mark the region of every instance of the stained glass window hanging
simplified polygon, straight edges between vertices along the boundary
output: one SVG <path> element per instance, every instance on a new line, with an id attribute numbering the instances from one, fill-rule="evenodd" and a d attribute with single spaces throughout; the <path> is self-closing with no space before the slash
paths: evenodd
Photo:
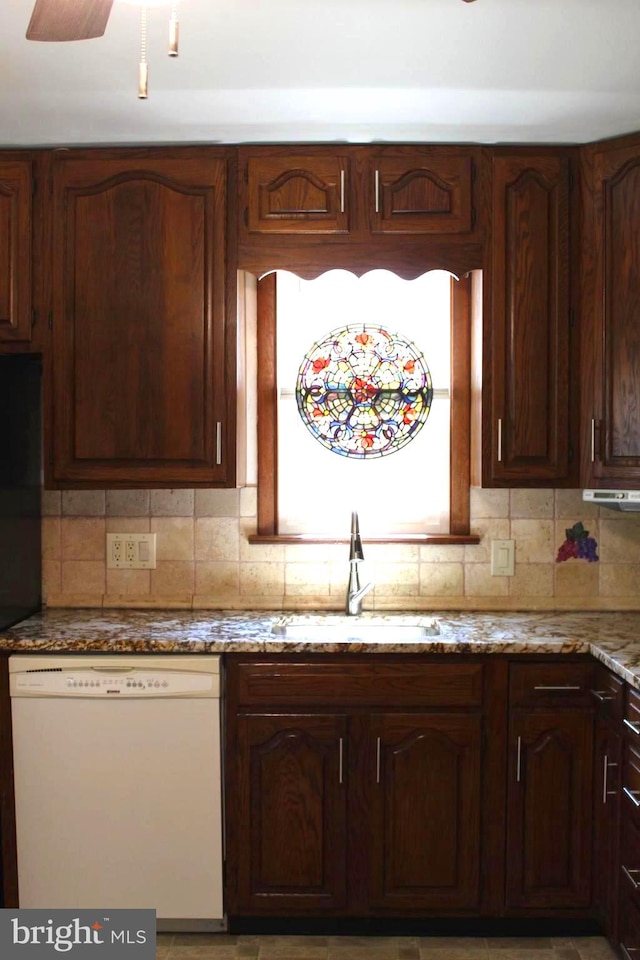
<path id="1" fill-rule="evenodd" d="M 396 452 L 408 444 L 424 426 L 429 414 L 433 397 L 432 379 L 425 358 L 410 340 L 381 326 L 364 324 L 352 324 L 334 330 L 308 350 L 299 369 L 296 386 L 296 397 L 299 414 L 312 435 L 329 450 L 342 456 L 360 459 L 380 457 Z"/>

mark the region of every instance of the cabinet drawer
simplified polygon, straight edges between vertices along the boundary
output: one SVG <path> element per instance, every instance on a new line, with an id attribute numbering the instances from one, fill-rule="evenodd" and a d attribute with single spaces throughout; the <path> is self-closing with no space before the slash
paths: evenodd
<path id="1" fill-rule="evenodd" d="M 382 663 L 349 664 L 342 661 L 327 661 L 317 662 L 259 662 L 236 664 L 238 704 L 243 705 L 269 704 L 310 705 L 365 704 L 375 706 L 402 705 L 479 707 L 482 703 L 482 686 L 483 669 L 481 663 Z"/>
<path id="2" fill-rule="evenodd" d="M 619 939 L 621 950 L 621 954 L 624 960 L 630 960 L 638 955 L 640 948 L 640 908 L 636 895 L 628 882 L 623 881 L 627 878 L 621 877 L 620 901 Z"/>
<path id="3" fill-rule="evenodd" d="M 638 741 L 640 744 L 640 691 L 627 685 L 625 693 L 624 712 L 624 727 L 626 732 L 630 735 L 634 735 L 638 737 Z"/>
<path id="4" fill-rule="evenodd" d="M 512 706 L 549 706 L 560 707 L 593 706 L 594 668 L 593 663 L 549 663 L 511 664 L 509 677 L 510 693 L 510 702 Z"/>
<path id="5" fill-rule="evenodd" d="M 624 745 L 622 781 L 623 806 L 627 815 L 636 825 L 640 826 L 640 741 L 634 742 L 627 740 Z"/>
<path id="6" fill-rule="evenodd" d="M 620 884 L 626 889 L 627 895 L 640 907 L 640 831 L 626 815 L 621 824 L 621 842 L 620 849 L 621 853 L 620 866 Z"/>
<path id="7" fill-rule="evenodd" d="M 619 725 L 622 721 L 624 713 L 624 692 L 625 686 L 624 681 L 602 665 L 597 664 L 595 668 L 594 683 L 592 694 L 597 705 L 599 717 L 606 718 Z M 640 713 L 638 719 L 640 720 Z"/>

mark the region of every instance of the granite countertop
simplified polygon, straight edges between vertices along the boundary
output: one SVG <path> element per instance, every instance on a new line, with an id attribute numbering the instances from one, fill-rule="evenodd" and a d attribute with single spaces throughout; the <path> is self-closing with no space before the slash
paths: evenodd
<path id="1" fill-rule="evenodd" d="M 388 619 L 390 626 L 410 620 L 439 621 L 440 634 L 409 642 L 373 642 L 292 640 L 272 632 L 272 626 L 286 614 L 279 612 L 219 611 L 55 609 L 42 612 L 0 633 L 0 651 L 20 653 L 258 653 L 353 654 L 357 653 L 536 654 L 591 654 L 632 685 L 640 689 L 640 612 L 592 612 L 578 613 L 528 612 L 517 613 L 431 612 L 427 614 L 375 614 L 375 620 Z M 309 612 L 295 618 L 311 625 L 321 620 L 339 625 L 345 618 L 333 612 Z M 367 623 L 374 615 L 364 614 L 357 622 Z"/>

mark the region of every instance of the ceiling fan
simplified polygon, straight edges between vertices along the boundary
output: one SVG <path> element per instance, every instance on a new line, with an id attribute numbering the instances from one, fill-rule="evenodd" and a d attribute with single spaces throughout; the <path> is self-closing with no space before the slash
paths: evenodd
<path id="1" fill-rule="evenodd" d="M 82 40 L 100 37 L 104 34 L 113 4 L 115 0 L 36 0 L 26 35 L 27 40 L 58 42 Z M 463 0 L 468 3 L 475 0 Z"/>

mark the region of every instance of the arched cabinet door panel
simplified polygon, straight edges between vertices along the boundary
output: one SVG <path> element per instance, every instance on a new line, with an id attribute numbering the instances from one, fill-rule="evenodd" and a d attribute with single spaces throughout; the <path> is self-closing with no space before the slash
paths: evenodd
<path id="1" fill-rule="evenodd" d="M 63 485 L 164 486 L 226 485 L 234 482 L 233 415 L 234 377 L 232 336 L 226 322 L 227 301 L 225 256 L 227 160 L 217 156 L 160 157 L 153 155 L 94 157 L 63 154 L 54 164 L 53 327 L 53 479 Z"/>
<path id="2" fill-rule="evenodd" d="M 35 228 L 32 213 L 32 197 L 33 183 L 32 162 L 28 159 L 6 159 L 0 154 L 0 343 L 22 343 L 31 341 L 32 325 L 32 232 Z"/>

